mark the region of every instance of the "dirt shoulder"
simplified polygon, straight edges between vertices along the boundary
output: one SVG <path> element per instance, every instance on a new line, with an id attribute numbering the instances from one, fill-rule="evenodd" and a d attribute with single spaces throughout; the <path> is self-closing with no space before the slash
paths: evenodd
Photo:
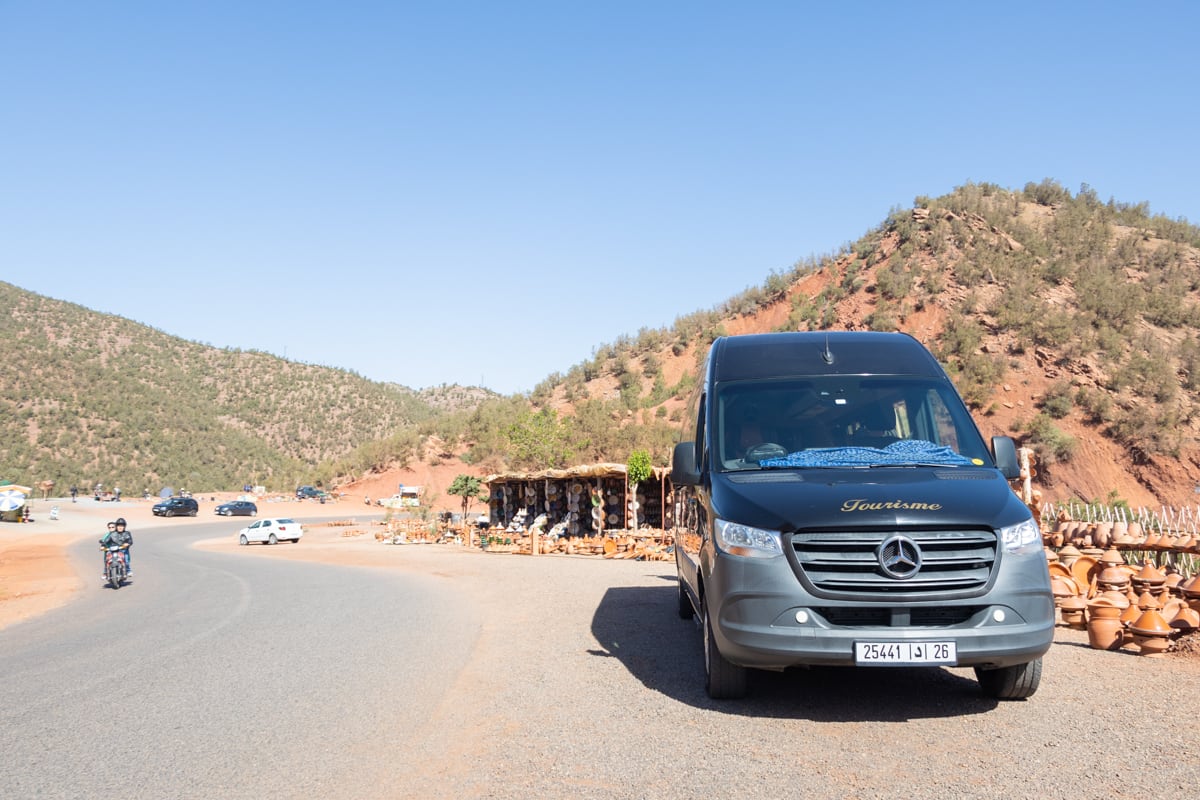
<path id="1" fill-rule="evenodd" d="M 184 517 L 167 520 L 154 516 L 151 509 L 157 499 L 123 499 L 118 502 L 98 502 L 88 496 L 72 503 L 69 497 L 33 501 L 31 523 L 0 523 L 0 630 L 66 604 L 84 585 L 85 578 L 78 573 L 68 554 L 68 546 L 82 539 L 98 540 L 104 534 L 107 522 L 122 516 L 136 539 L 140 531 L 164 525 L 175 527 L 209 523 L 215 519 L 212 510 L 216 504 L 234 498 L 234 494 L 207 494 L 200 497 L 200 513 L 195 517 Z M 348 501 L 321 503 L 283 498 L 259 502 L 260 516 L 320 517 L 329 519 L 348 518 L 363 512 L 363 507 Z"/>

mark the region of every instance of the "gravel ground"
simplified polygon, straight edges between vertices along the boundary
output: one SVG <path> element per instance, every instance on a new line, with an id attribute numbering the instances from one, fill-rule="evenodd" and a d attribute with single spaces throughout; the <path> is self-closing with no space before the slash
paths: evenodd
<path id="1" fill-rule="evenodd" d="M 419 766 L 406 791 L 413 797 L 563 798 L 820 797 L 1191 797 L 1200 787 L 1200 738 L 1196 729 L 1200 664 L 1193 653 L 1152 659 L 1136 655 L 1136 647 L 1109 653 L 1089 649 L 1085 633 L 1061 627 L 1046 661 L 1040 691 L 1028 701 L 1000 702 L 981 697 L 970 669 L 827 669 L 754 674 L 747 700 L 715 702 L 704 694 L 701 635 L 695 624 L 677 619 L 674 564 L 563 557 L 527 557 L 464 552 L 432 546 L 374 547 L 388 551 L 386 561 L 453 581 L 487 611 L 478 641 L 448 698 L 422 729 L 407 736 L 406 754 Z"/>

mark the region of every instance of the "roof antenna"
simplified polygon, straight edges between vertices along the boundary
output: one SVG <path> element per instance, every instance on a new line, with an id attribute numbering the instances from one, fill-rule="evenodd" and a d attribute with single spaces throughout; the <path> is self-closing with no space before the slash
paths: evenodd
<path id="1" fill-rule="evenodd" d="M 830 349 L 828 333 L 827 332 L 825 340 L 825 345 L 824 349 L 821 353 L 821 357 L 824 363 L 830 365 L 834 364 L 834 355 Z"/>

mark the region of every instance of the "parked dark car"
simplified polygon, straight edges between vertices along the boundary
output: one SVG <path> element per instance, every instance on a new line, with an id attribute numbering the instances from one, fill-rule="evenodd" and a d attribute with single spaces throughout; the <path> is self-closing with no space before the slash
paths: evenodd
<path id="1" fill-rule="evenodd" d="M 152 513 L 157 516 L 171 517 L 176 516 L 196 516 L 198 512 L 198 504 L 195 499 L 188 497 L 170 497 L 152 506 Z"/>
<path id="2" fill-rule="evenodd" d="M 237 500 L 224 503 L 219 505 L 214 509 L 214 513 L 218 515 L 229 516 L 257 516 L 257 505 L 251 501 Z"/>
<path id="3" fill-rule="evenodd" d="M 301 486 L 296 489 L 296 498 L 300 499 L 319 498 L 325 496 L 326 493 L 321 490 L 309 485 Z"/>

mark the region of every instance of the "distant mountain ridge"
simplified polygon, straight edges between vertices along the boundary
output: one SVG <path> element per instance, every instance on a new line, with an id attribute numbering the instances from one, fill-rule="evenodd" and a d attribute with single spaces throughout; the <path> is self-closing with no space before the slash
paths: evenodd
<path id="1" fill-rule="evenodd" d="M 1200 230 L 1186 221 L 1151 215 L 1147 205 L 1102 201 L 1086 185 L 1074 195 L 1050 179 L 1013 191 L 989 184 L 967 184 L 942 197 L 917 197 L 912 208 L 894 210 L 878 227 L 830 255 L 805 259 L 712 309 L 683 314 L 670 328 L 646 329 L 595 348 L 591 357 L 545 379 L 527 396 L 502 397 L 474 387 L 441 386 L 420 391 L 372 382 L 350 372 L 289 362 L 262 353 L 214 349 L 0 283 L 0 298 L 13 313 L 0 323 L 5 339 L 21 343 L 0 397 L 0 469 L 26 479 L 117 480 L 130 487 L 158 482 L 218 488 L 266 476 L 274 483 L 367 481 L 414 462 L 461 465 L 476 474 L 601 460 L 624 462 L 634 448 L 647 448 L 655 465 L 665 466 L 708 344 L 719 335 L 798 329 L 905 330 L 927 344 L 947 367 L 986 435 L 1011 435 L 1038 453 L 1038 482 L 1052 499 L 1124 499 L 1133 504 L 1191 504 L 1200 485 Z"/>
<path id="2" fill-rule="evenodd" d="M 262 483 L 278 488 L 311 482 L 321 467 L 349 457 L 365 443 L 386 441 L 453 406 L 468 407 L 488 391 L 441 386 L 419 394 L 403 386 L 373 382 L 349 371 L 292 362 L 262 352 L 215 348 L 174 337 L 130 320 L 47 298 L 0 281 L 0 300 L 7 314 L 0 316 L 0 337 L 9 344 L 0 407 L 0 472 L 32 481 L 53 480 L 60 486 L 118 485 L 130 493 L 165 485 L 212 490 Z"/>

